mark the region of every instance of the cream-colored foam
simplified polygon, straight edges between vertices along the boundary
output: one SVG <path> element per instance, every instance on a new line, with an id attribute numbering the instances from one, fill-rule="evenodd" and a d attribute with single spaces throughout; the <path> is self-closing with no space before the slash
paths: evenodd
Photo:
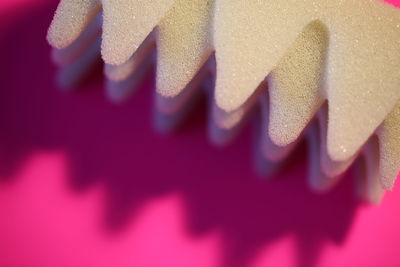
<path id="1" fill-rule="evenodd" d="M 154 47 L 154 38 L 151 33 L 140 46 L 137 50 L 127 61 L 122 64 L 118 65 L 105 64 L 104 73 L 108 79 L 119 82 L 124 80 L 128 78 L 131 74 L 137 70 L 148 56 Z"/>
<path id="2" fill-rule="evenodd" d="M 99 12 L 101 7 L 98 0 L 61 0 L 54 17 L 48 32 L 48 40 L 51 45 L 56 48 L 61 49 L 65 48 L 75 41 L 83 31 L 86 28 Z"/>
<path id="3" fill-rule="evenodd" d="M 350 158 L 368 138 L 388 114 L 400 97 L 400 68 L 394 67 L 400 65 L 400 12 L 388 5 L 373 0 L 319 1 L 296 0 L 286 1 L 259 1 L 219 0 L 216 4 L 214 43 L 217 57 L 217 71 L 216 94 L 217 102 L 223 109 L 232 110 L 238 108 L 254 91 L 257 86 L 275 67 L 296 38 L 310 22 L 317 20 L 325 25 L 329 33 L 329 43 L 327 65 L 325 79 L 325 88 L 330 108 L 328 132 L 328 152 L 334 160 L 344 160 Z M 372 114 L 371 105 L 377 106 Z M 310 66 L 304 66 L 305 70 Z M 307 55 L 307 50 L 303 52 Z"/>
<path id="4" fill-rule="evenodd" d="M 150 1 L 146 0 L 102 0 L 104 17 L 102 53 L 104 59 L 108 64 L 117 65 L 121 64 L 128 60 L 131 56 L 139 47 L 153 29 L 160 21 L 171 7 L 175 0 L 154 0 Z"/>
<path id="5" fill-rule="evenodd" d="M 261 117 L 260 128 L 261 132 L 260 135 L 260 139 L 259 143 L 262 156 L 269 162 L 278 163 L 286 159 L 296 146 L 298 142 L 294 142 L 286 146 L 277 146 L 271 139 L 268 134 L 269 130 L 270 108 L 270 98 L 268 93 L 264 93 L 260 95 L 259 100 Z"/>
<path id="6" fill-rule="evenodd" d="M 101 35 L 101 25 L 102 19 L 99 14 L 94 21 L 88 25 L 76 40 L 75 40 L 69 45 L 63 49 L 58 49 L 56 48 L 52 50 L 52 61 L 61 66 L 65 66 L 72 63 L 74 61 L 83 56 L 83 53 L 90 48 L 93 44 Z"/>
<path id="7" fill-rule="evenodd" d="M 157 91 L 163 95 L 170 96 L 176 96 L 190 82 L 206 61 L 212 51 L 212 27 L 211 23 L 212 19 L 212 11 L 214 0 L 176 0 L 172 8 L 158 26 L 158 40 L 157 44 L 158 54 L 157 77 Z"/>
<path id="8" fill-rule="evenodd" d="M 327 106 L 323 106 L 319 111 L 317 115 L 320 133 L 320 162 L 322 171 L 325 176 L 333 178 L 343 174 L 352 164 L 358 155 L 356 154 L 350 158 L 343 161 L 338 161 L 332 160 L 328 153 L 327 148 L 327 137 L 328 115 L 328 111 Z"/>
<path id="9" fill-rule="evenodd" d="M 378 132 L 379 139 L 380 143 L 380 166 L 381 182 L 384 188 L 388 190 L 393 188 L 394 183 L 400 168 L 400 102 L 396 107 L 382 125 Z"/>
<path id="10" fill-rule="evenodd" d="M 259 100 L 261 94 L 265 95 L 266 83 L 262 83 L 257 90 L 259 92 L 254 94 L 239 108 L 231 112 L 227 112 L 221 109 L 215 102 L 215 97 L 212 101 L 212 105 L 211 112 L 212 118 L 219 127 L 226 130 L 229 130 L 235 127 L 244 119 L 247 114 L 256 104 Z M 262 134 L 264 137 L 268 137 L 268 131 Z M 269 117 L 268 120 L 269 122 Z"/>
<path id="11" fill-rule="evenodd" d="M 268 108 L 269 117 L 262 122 L 264 126 L 263 138 L 267 140 L 265 147 L 276 152 L 265 152 L 267 156 L 275 160 L 281 159 L 294 145 L 318 110 L 326 100 L 328 109 L 320 125 L 322 134 L 319 154 L 322 173 L 328 177 L 335 177 L 347 169 L 372 135 L 379 129 L 380 161 L 379 165 L 382 184 L 386 188 L 391 188 L 397 172 L 400 168 L 399 108 L 393 109 L 400 99 L 400 11 L 377 0 L 348 0 L 344 1 L 322 0 L 290 0 L 284 1 L 230 0 L 62 0 L 49 30 L 48 39 L 55 48 L 65 48 L 74 41 L 102 8 L 104 21 L 103 26 L 102 57 L 107 64 L 106 73 L 111 80 L 124 81 L 137 66 L 137 59 L 142 57 L 140 45 L 156 26 L 158 56 L 157 67 L 157 92 L 165 97 L 175 97 L 185 89 L 214 50 L 216 58 L 215 113 L 215 123 L 223 128 L 231 128 L 239 123 L 251 106 L 249 99 L 268 75 L 270 101 Z"/>
<path id="12" fill-rule="evenodd" d="M 297 139 L 323 102 L 321 79 L 325 61 L 325 56 L 328 45 L 328 36 L 327 29 L 319 22 L 313 22 L 307 26 L 294 43 L 288 50 L 277 66 L 271 73 L 268 80 L 269 86 L 271 105 L 270 123 L 269 134 L 272 140 L 278 145 L 284 146 L 293 142 Z"/>

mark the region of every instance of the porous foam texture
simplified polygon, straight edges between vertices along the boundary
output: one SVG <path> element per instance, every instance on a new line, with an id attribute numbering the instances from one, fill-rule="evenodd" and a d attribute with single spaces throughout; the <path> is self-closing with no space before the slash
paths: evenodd
<path id="1" fill-rule="evenodd" d="M 312 168 L 311 175 L 323 177 L 318 179 L 310 178 L 310 185 L 321 189 L 332 185 L 359 157 L 364 158 L 367 163 L 365 175 L 375 181 L 364 184 L 371 200 L 377 200 L 376 192 L 371 185 L 379 180 L 383 189 L 391 189 L 400 167 L 400 10 L 377 0 L 318 0 L 257 1 L 253 0 L 61 0 L 48 33 L 48 40 L 54 48 L 58 63 L 85 52 L 90 41 L 101 40 L 94 37 L 102 27 L 101 54 L 106 64 L 105 71 L 114 99 L 125 97 L 133 74 L 148 60 L 155 42 L 157 47 L 157 69 L 156 84 L 158 95 L 158 105 L 163 110 L 177 110 L 168 106 L 183 106 L 190 101 L 199 82 L 192 82 L 202 68 L 216 74 L 211 99 L 213 126 L 220 130 L 212 130 L 215 141 L 235 130 L 254 106 L 259 106 L 262 114 L 260 152 L 268 161 L 280 161 L 288 155 L 302 136 L 307 136 L 310 144 L 310 158 L 318 158 L 318 166 Z M 217 64 L 206 64 L 213 53 Z M 378 157 L 378 164 L 372 164 L 374 157 Z M 97 21 L 96 16 L 102 18 L 102 26 Z M 80 56 L 90 61 L 93 56 Z"/>

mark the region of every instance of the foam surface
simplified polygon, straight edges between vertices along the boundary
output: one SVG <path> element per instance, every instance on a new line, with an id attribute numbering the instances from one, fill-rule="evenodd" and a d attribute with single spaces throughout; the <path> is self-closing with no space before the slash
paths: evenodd
<path id="1" fill-rule="evenodd" d="M 375 152 L 380 155 L 378 168 L 382 184 L 387 190 L 392 187 L 397 172 L 400 168 L 400 110 L 400 11 L 389 5 L 376 0 L 316 1 L 310 0 L 264 1 L 248 0 L 151 0 L 61 0 L 48 34 L 48 40 L 56 48 L 65 48 L 78 38 L 102 7 L 103 20 L 102 56 L 107 65 L 105 73 L 111 81 L 123 82 L 136 70 L 148 49 L 138 49 L 154 28 L 157 45 L 157 92 L 163 97 L 178 97 L 188 86 L 214 51 L 216 60 L 216 77 L 213 119 L 216 125 L 227 130 L 235 128 L 242 120 L 255 102 L 251 97 L 267 77 L 269 88 L 268 112 L 264 111 L 262 126 L 266 157 L 275 161 L 284 157 L 295 145 L 307 126 L 322 106 L 327 109 L 319 113 L 320 142 L 318 155 L 320 166 L 314 172 L 335 178 L 348 168 L 361 152 L 371 162 Z M 379 150 L 369 148 L 368 153 L 361 149 L 366 143 L 370 148 L 371 138 L 377 132 L 379 140 Z M 371 169 L 367 173 L 376 172 Z"/>
<path id="2" fill-rule="evenodd" d="M 104 17 L 102 53 L 104 60 L 109 64 L 118 65 L 124 63 L 139 47 L 153 29 L 160 21 L 164 17 L 166 12 L 170 9 L 174 1 L 172 0 L 138 0 L 134 1 L 130 0 L 102 0 Z"/>
<path id="3" fill-rule="evenodd" d="M 388 5 L 375 1 L 355 0 L 339 1 L 258 1 L 222 0 L 217 2 L 214 37 L 217 61 L 217 73 L 216 94 L 217 102 L 223 109 L 233 110 L 239 107 L 254 91 L 257 86 L 277 65 L 295 39 L 310 22 L 318 20 L 327 27 L 329 34 L 329 45 L 324 79 L 326 83 L 323 89 L 327 93 L 330 108 L 329 112 L 328 149 L 330 156 L 336 160 L 344 160 L 352 156 L 386 117 L 400 97 L 400 69 L 394 66 L 400 66 L 400 12 Z M 307 56 L 309 50 L 304 50 L 301 56 Z M 373 104 L 377 107 L 372 113 L 370 108 Z M 296 90 L 294 83 L 292 91 Z M 310 67 L 305 65 L 304 70 Z"/>
<path id="4" fill-rule="evenodd" d="M 400 103 L 399 103 L 382 125 L 379 131 L 380 143 L 380 150 L 381 155 L 380 162 L 381 181 L 385 189 L 392 189 L 397 175 L 399 171 L 400 165 Z"/>
<path id="5" fill-rule="evenodd" d="M 269 134 L 272 140 L 278 145 L 284 146 L 295 141 L 314 115 L 323 102 L 324 97 L 321 91 L 322 83 L 321 79 L 324 68 L 326 50 L 328 46 L 328 33 L 326 28 L 319 22 L 313 22 L 307 26 L 286 53 L 269 77 L 269 87 L 271 104 L 270 125 Z"/>
<path id="6" fill-rule="evenodd" d="M 162 20 L 158 28 L 158 40 L 157 44 L 158 52 L 157 79 L 157 91 L 163 95 L 176 96 L 189 83 L 200 69 L 212 52 L 212 21 L 212 9 L 214 5 L 213 0 L 176 0 L 174 6 L 166 15 L 165 19 Z"/>
<path id="7" fill-rule="evenodd" d="M 101 8 L 100 4 L 98 0 L 61 0 L 54 17 L 48 32 L 48 40 L 51 45 L 59 49 L 65 48 L 78 38 L 83 31 L 97 15 Z"/>

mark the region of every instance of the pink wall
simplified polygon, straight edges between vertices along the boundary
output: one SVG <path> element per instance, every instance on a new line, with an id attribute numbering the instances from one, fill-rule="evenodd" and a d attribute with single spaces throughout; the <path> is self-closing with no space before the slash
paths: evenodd
<path id="1" fill-rule="evenodd" d="M 205 133 L 205 107 L 201 104 L 186 124 L 174 135 L 167 137 L 155 135 L 151 123 L 151 91 L 154 85 L 150 76 L 143 82 L 134 98 L 122 105 L 111 105 L 104 97 L 102 80 L 98 73 L 91 77 L 91 82 L 85 84 L 80 92 L 68 94 L 60 92 L 54 84 L 55 69 L 49 59 L 49 48 L 45 40 L 45 34 L 57 1 L 37 0 L 2 0 L 0 4 L 0 70 L 2 83 L 0 91 L 0 266 L 137 266 L 141 267 L 236 266 L 400 266 L 399 248 L 400 244 L 400 185 L 386 195 L 381 206 L 369 206 L 359 203 L 352 194 L 353 187 L 351 174 L 333 191 L 325 195 L 317 195 L 308 191 L 305 180 L 306 166 L 303 146 L 295 155 L 289 166 L 271 181 L 262 181 L 252 172 L 251 151 L 252 133 L 248 128 L 232 146 L 222 149 L 210 146 Z"/>

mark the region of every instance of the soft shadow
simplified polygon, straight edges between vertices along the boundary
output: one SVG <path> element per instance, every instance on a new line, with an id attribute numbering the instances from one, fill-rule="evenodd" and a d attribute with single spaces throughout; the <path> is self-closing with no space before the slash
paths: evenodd
<path id="1" fill-rule="evenodd" d="M 215 229 L 220 230 L 224 238 L 225 266 L 246 266 L 262 248 L 284 236 L 293 234 L 298 242 L 298 266 L 315 266 L 322 248 L 328 241 L 340 244 L 344 242 L 359 204 L 353 196 L 351 176 L 329 193 L 322 195 L 311 193 L 306 186 L 305 145 L 297 150 L 291 163 L 271 181 L 263 181 L 252 172 L 251 134 L 249 126 L 228 148 L 219 149 L 210 145 L 206 136 L 206 108 L 204 103 L 189 116 L 188 121 L 176 135 L 161 137 L 154 133 L 151 122 L 153 77 L 147 77 L 134 97 L 124 104 L 114 105 L 106 100 L 102 82 L 86 83 L 84 92 L 66 94 L 57 89 L 54 83 L 55 69 L 50 61 L 50 51 L 45 39 L 46 30 L 55 8 L 55 4 L 25 11 L 23 17 L 0 35 L 0 50 L 2 83 L 0 91 L 0 177 L 10 177 L 29 155 L 38 151 L 65 151 L 71 164 L 71 185 L 74 191 L 82 191 L 98 183 L 104 183 L 107 193 L 105 228 L 112 233 L 121 230 L 134 219 L 137 210 L 147 199 L 177 191 L 184 196 L 187 208 L 188 228 L 193 235 L 201 235 Z"/>

